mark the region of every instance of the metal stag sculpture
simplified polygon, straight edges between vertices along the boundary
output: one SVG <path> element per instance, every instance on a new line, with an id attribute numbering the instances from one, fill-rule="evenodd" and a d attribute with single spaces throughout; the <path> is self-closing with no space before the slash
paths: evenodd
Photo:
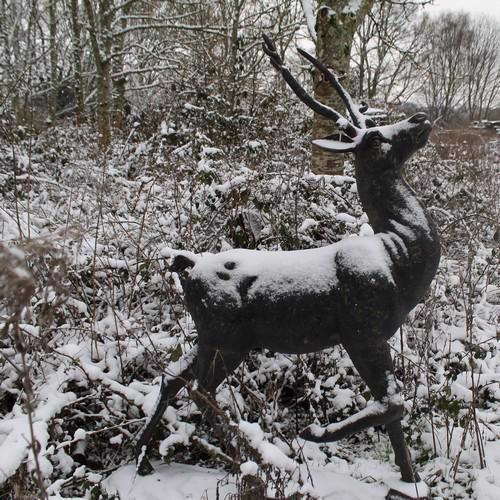
<path id="1" fill-rule="evenodd" d="M 358 413 L 326 427 L 310 425 L 299 435 L 304 439 L 317 442 L 335 441 L 372 426 L 385 424 L 404 482 L 414 482 L 420 480 L 412 465 L 400 423 L 404 407 L 395 378 L 388 340 L 393 336 L 412 308 L 423 298 L 435 274 L 440 256 L 440 245 L 434 224 L 415 194 L 402 177 L 402 168 L 406 160 L 427 142 L 432 127 L 423 112 L 392 125 L 376 126 L 363 113 L 367 106 L 356 107 L 333 73 L 309 54 L 299 49 L 300 54 L 314 65 L 334 87 L 344 102 L 350 116 L 350 121 L 308 95 L 283 64 L 272 41 L 264 35 L 263 48 L 273 64 L 299 98 L 312 109 L 335 122 L 342 132 L 313 142 L 333 153 L 353 152 L 358 193 L 375 235 L 365 237 L 352 237 L 322 248 L 294 251 L 257 251 L 238 249 L 202 256 L 182 251 L 175 257 L 171 270 L 177 272 L 192 268 L 181 276 L 186 305 L 194 320 L 198 334 L 197 354 L 190 366 L 167 384 L 163 381 L 157 407 L 137 442 L 138 472 L 145 475 L 152 469 L 146 457 L 147 446 L 169 401 L 194 376 L 203 388 L 213 394 L 224 378 L 236 369 L 252 348 L 266 348 L 272 351 L 299 354 L 312 352 L 342 344 L 376 401 Z"/>

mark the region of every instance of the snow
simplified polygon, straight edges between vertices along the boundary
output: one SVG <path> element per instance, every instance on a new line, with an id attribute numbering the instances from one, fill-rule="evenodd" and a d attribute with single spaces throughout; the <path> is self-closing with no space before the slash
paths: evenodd
<path id="1" fill-rule="evenodd" d="M 410 498 L 418 499 L 419 498 L 427 498 L 429 491 L 428 486 L 422 481 L 415 483 L 410 483 L 404 482 L 400 480 L 390 480 L 385 480 L 385 482 L 389 487 L 389 488 L 406 495 Z"/>
<path id="2" fill-rule="evenodd" d="M 217 498 L 227 498 L 238 491 L 237 478 L 219 470 L 175 463 L 169 464 L 154 463 L 155 471 L 152 475 L 144 477 L 137 476 L 133 464 L 123 467 L 114 472 L 104 481 L 105 490 L 110 494 L 118 494 L 120 500 L 166 500 L 165 494 L 168 490 L 168 500 L 178 500 L 206 498 L 211 500 Z M 385 469 L 380 469 L 377 474 L 374 463 L 369 463 L 374 476 L 379 476 L 376 482 L 366 482 L 368 477 L 356 479 L 345 473 L 340 473 L 331 468 L 321 468 L 311 465 L 307 468 L 301 465 L 298 475 L 304 479 L 304 485 L 298 490 L 304 493 L 309 493 L 310 498 L 329 500 L 383 500 L 387 494 L 391 484 L 397 483 L 396 474 Z M 273 498 L 272 492 L 267 492 Z M 251 464 L 248 468 L 255 468 Z"/>
<path id="3" fill-rule="evenodd" d="M 333 391 L 334 397 L 332 401 L 332 406 L 340 410 L 342 410 L 347 407 L 352 405 L 355 398 L 355 393 L 350 389 L 343 389 L 337 388 Z"/>
<path id="4" fill-rule="evenodd" d="M 266 143 L 260 140 L 250 140 L 244 142 L 243 145 L 244 146 L 251 150 L 256 151 L 257 151 L 266 147 Z"/>
<path id="5" fill-rule="evenodd" d="M 309 218 L 308 218 L 303 221 L 298 229 L 299 232 L 304 233 L 308 231 L 309 229 L 314 228 L 318 226 L 318 222 L 316 220 Z"/>
<path id="6" fill-rule="evenodd" d="M 219 192 L 221 193 L 225 193 L 245 184 L 247 182 L 247 178 L 243 175 L 239 175 L 228 181 L 220 185 L 214 186 L 214 190 Z"/>
<path id="7" fill-rule="evenodd" d="M 409 130 L 415 127 L 416 124 L 410 123 L 409 119 L 397 122 L 393 124 L 385 125 L 380 126 L 371 128 L 370 131 L 376 130 L 380 132 L 385 139 L 390 140 L 397 135 L 402 131 Z"/>
<path id="8" fill-rule="evenodd" d="M 119 445 L 122 444 L 123 440 L 123 434 L 119 434 L 115 436 L 114 436 L 109 439 L 110 444 L 115 444 Z"/>
<path id="9" fill-rule="evenodd" d="M 33 469 L 34 465 L 32 452 L 29 446 L 31 442 L 31 436 L 28 416 L 22 413 L 20 408 L 16 404 L 17 410 L 11 418 L 3 419 L 0 433 L 8 433 L 0 445 L 0 484 L 6 481 L 17 469 L 23 460 L 28 457 L 29 467 Z M 63 407 L 75 400 L 75 396 L 72 392 L 62 393 L 57 390 L 61 379 L 62 371 L 49 377 L 46 385 L 41 389 L 38 397 L 40 402 L 33 415 L 33 434 L 40 444 L 39 462 L 44 475 L 49 476 L 52 471 L 52 465 L 45 457 L 49 435 L 47 430 L 51 419 L 61 411 Z"/>
<path id="10" fill-rule="evenodd" d="M 190 272 L 190 279 L 203 281 L 209 287 L 212 300 L 216 303 L 222 303 L 230 299 L 238 304 L 242 303 L 239 286 L 242 280 L 249 277 L 256 277 L 246 294 L 249 300 L 258 296 L 265 296 L 272 300 L 276 300 L 282 296 L 309 293 L 316 294 L 327 293 L 337 286 L 336 259 L 341 254 L 343 264 L 351 268 L 354 272 L 364 276 L 371 275 L 384 276 L 389 282 L 393 282 L 390 267 L 391 263 L 380 237 L 376 235 L 372 237 L 351 237 L 334 244 L 320 248 L 294 251 L 277 251 L 271 252 L 236 249 L 216 254 L 207 254 L 198 258 L 195 265 Z"/>
<path id="11" fill-rule="evenodd" d="M 83 429 L 80 428 L 75 431 L 73 438 L 74 441 L 84 440 L 86 437 L 86 431 Z"/>
<path id="12" fill-rule="evenodd" d="M 363 223 L 360 228 L 359 232 L 359 236 L 363 237 L 367 237 L 375 235 L 374 234 L 373 228 L 367 223 Z"/>
<path id="13" fill-rule="evenodd" d="M 242 420 L 239 424 L 239 428 L 247 437 L 253 448 L 259 452 L 264 463 L 275 466 L 279 469 L 292 472 L 298 469 L 298 464 L 293 460 L 288 457 L 276 446 L 264 439 L 264 434 L 258 423 L 249 423 Z"/>
<path id="14" fill-rule="evenodd" d="M 341 222 L 343 222 L 349 224 L 355 224 L 357 223 L 357 219 L 353 216 L 349 214 L 340 212 L 335 215 L 335 219 Z"/>
<path id="15" fill-rule="evenodd" d="M 347 425 L 363 419 L 370 416 L 377 415 L 383 415 L 387 411 L 387 407 L 383 403 L 377 402 L 373 402 L 365 408 L 354 415 L 345 419 L 340 422 L 331 424 L 325 427 L 322 427 L 316 424 L 311 424 L 308 428 L 312 435 L 320 438 L 329 433 L 333 433 L 337 431 L 340 431 Z"/>
<path id="16" fill-rule="evenodd" d="M 352 152 L 358 143 L 359 142 L 343 142 L 326 139 L 316 139 L 311 142 L 315 145 L 323 149 L 338 152 Z"/>
<path id="17" fill-rule="evenodd" d="M 191 424 L 183 422 L 178 422 L 175 431 L 170 433 L 168 437 L 161 441 L 159 447 L 159 451 L 160 455 L 167 455 L 169 448 L 177 444 L 188 445 L 191 437 L 195 430 L 195 426 Z"/>
<path id="18" fill-rule="evenodd" d="M 212 147 L 204 146 L 201 151 L 202 155 L 205 156 L 213 156 L 222 155 L 223 153 L 222 149 L 214 147 Z"/>
<path id="19" fill-rule="evenodd" d="M 314 9 L 312 0 L 301 0 L 302 7 L 306 21 L 307 27 L 312 39 L 316 42 L 317 36 L 315 28 L 316 21 L 316 17 L 314 14 Z"/>
<path id="20" fill-rule="evenodd" d="M 191 111 L 204 111 L 204 108 L 199 106 L 196 106 L 190 103 L 185 103 L 184 106 L 185 109 Z"/>
<path id="21" fill-rule="evenodd" d="M 486 443 L 484 448 L 486 461 L 486 467 L 476 471 L 475 494 L 478 496 L 475 498 L 482 500 L 498 500 L 500 497 L 500 476 L 498 472 L 500 468 L 500 442 L 498 439 L 495 441 Z"/>
<path id="22" fill-rule="evenodd" d="M 350 123 L 346 118 L 342 117 L 336 121 L 337 126 L 341 129 L 345 129 L 349 127 L 350 125 Z"/>
<path id="23" fill-rule="evenodd" d="M 400 121 L 396 123 L 374 127 L 367 129 L 365 124 L 366 116 L 358 111 L 358 106 L 352 100 L 350 96 L 346 92 L 345 96 L 355 116 L 360 123 L 361 129 L 358 129 L 356 137 L 352 138 L 352 142 L 346 142 L 328 139 L 316 139 L 311 142 L 322 149 L 338 152 L 351 152 L 355 150 L 368 130 L 372 132 L 376 130 L 388 141 L 382 144 L 382 151 L 386 152 L 390 151 L 392 147 L 390 143 L 393 137 L 405 130 L 410 130 L 415 127 L 415 124 L 411 123 L 409 119 Z M 344 118 L 340 118 L 336 121 L 339 128 L 344 129 L 349 125 L 349 121 Z"/>
<path id="24" fill-rule="evenodd" d="M 118 494 L 121 500 L 166 500 L 166 495 L 168 491 L 168 500 L 175 500 L 198 499 L 203 497 L 212 499 L 218 496 L 224 498 L 235 490 L 234 484 L 229 484 L 225 479 L 227 474 L 223 472 L 195 466 L 174 463 L 169 465 L 155 463 L 155 471 L 152 475 L 144 477 L 136 475 L 135 466 L 131 465 L 120 468 L 105 480 L 105 489 L 110 494 Z"/>
<path id="25" fill-rule="evenodd" d="M 342 12 L 345 14 L 357 14 L 357 13 L 361 6 L 363 2 L 363 0 L 349 0 L 346 6 L 343 8 Z"/>
<path id="26" fill-rule="evenodd" d="M 258 471 L 258 465 L 253 461 L 250 460 L 245 462 L 240 465 L 240 470 L 243 476 L 248 475 L 256 475 Z"/>

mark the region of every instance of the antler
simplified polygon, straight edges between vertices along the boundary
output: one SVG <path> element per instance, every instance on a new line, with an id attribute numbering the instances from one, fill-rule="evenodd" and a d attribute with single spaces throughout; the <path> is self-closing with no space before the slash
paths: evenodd
<path id="1" fill-rule="evenodd" d="M 263 34 L 264 42 L 262 46 L 265 53 L 268 55 L 273 66 L 280 72 L 287 83 L 297 96 L 309 107 L 319 114 L 335 122 L 339 120 L 345 121 L 345 118 L 332 108 L 321 103 L 308 94 L 284 65 L 282 60 L 277 51 L 276 46 L 272 40 L 267 35 Z M 359 121 L 349 110 L 352 118 L 358 125 L 354 126 L 348 122 L 347 125 L 341 127 L 348 136 L 354 139 L 358 134 L 357 127 L 359 127 Z M 311 56 L 305 52 L 299 49 L 299 53 L 315 64 L 315 62 L 321 64 Z M 322 64 L 324 70 L 335 80 L 344 93 L 348 95 L 341 85 L 337 81 L 335 76 L 328 71 Z M 349 102 L 353 103 L 348 96 Z M 345 101 L 341 94 L 341 98 Z"/>
<path id="2" fill-rule="evenodd" d="M 361 128 L 367 128 L 366 117 L 362 114 L 369 108 L 364 102 L 358 110 L 350 95 L 340 83 L 335 74 L 331 71 L 322 63 L 310 54 L 302 49 L 298 48 L 297 49 L 300 55 L 309 61 L 324 75 L 326 79 L 334 88 L 344 103 L 355 126 Z"/>

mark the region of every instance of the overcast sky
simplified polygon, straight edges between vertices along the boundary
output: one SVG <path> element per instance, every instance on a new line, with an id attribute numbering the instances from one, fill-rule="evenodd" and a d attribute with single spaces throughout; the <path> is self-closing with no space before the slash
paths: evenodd
<path id="1" fill-rule="evenodd" d="M 425 8 L 430 12 L 435 11 L 448 10 L 459 11 L 461 10 L 472 13 L 486 14 L 490 16 L 493 16 L 500 20 L 500 0 L 434 0 L 434 5 L 428 6 Z"/>

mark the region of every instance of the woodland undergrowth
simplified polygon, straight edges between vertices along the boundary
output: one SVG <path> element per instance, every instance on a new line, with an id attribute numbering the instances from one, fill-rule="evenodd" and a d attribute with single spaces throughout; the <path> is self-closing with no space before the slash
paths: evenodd
<path id="1" fill-rule="evenodd" d="M 272 117 L 222 116 L 213 102 L 202 106 L 182 106 L 134 119 L 105 155 L 95 151 L 96 138 L 91 128 L 64 123 L 38 134 L 6 125 L 0 132 L 0 440 L 2 498 L 47 498 L 54 495 L 105 498 L 102 482 L 114 469 L 133 460 L 133 440 L 154 405 L 161 375 L 196 343 L 196 331 L 183 302 L 178 276 L 168 271 L 170 248 L 214 253 L 233 247 L 265 249 L 295 249 L 321 246 L 351 235 L 370 232 L 358 201 L 352 167 L 346 160 L 344 176 L 316 176 L 309 171 L 309 126 L 292 107 L 273 106 Z M 444 251 L 438 273 L 424 302 L 418 305 L 391 342 L 399 379 L 403 382 L 407 413 L 402 422 L 421 474 L 437 498 L 480 498 L 476 483 L 488 473 L 485 446 L 500 436 L 498 325 L 500 286 L 498 278 L 499 142 L 471 153 L 466 145 L 453 146 L 445 157 L 431 144 L 408 163 L 407 176 L 437 221 Z M 305 498 L 309 477 L 297 473 L 300 464 L 336 464 L 337 469 L 373 482 L 360 464 L 362 460 L 391 461 L 388 440 L 382 429 L 372 429 L 336 444 L 320 446 L 297 440 L 297 433 L 311 422 L 332 423 L 364 408 L 371 396 L 341 346 L 314 354 L 295 356 L 256 351 L 220 386 L 215 403 L 220 410 L 222 434 L 208 428 L 185 392 L 167 412 L 155 449 L 158 458 L 236 471 L 240 497 L 263 496 Z M 263 438 L 288 460 L 266 463 L 252 439 L 250 423 L 259 425 Z M 234 447 L 230 456 L 221 449 L 220 434 L 232 436 Z M 240 464 L 257 463 L 249 476 L 240 474 Z"/>

